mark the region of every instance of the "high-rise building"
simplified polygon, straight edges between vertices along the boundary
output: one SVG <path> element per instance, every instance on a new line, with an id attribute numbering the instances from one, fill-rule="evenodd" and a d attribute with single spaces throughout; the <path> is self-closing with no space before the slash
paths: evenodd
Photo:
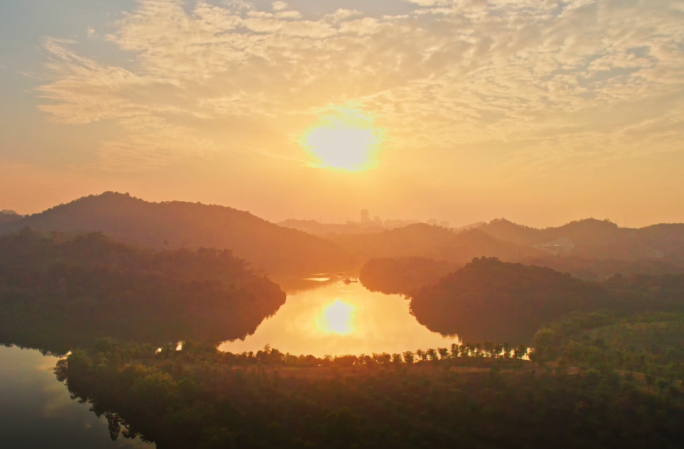
<path id="1" fill-rule="evenodd" d="M 361 211 L 361 223 L 370 223 L 370 217 L 369 210 L 365 209 L 364 209 L 362 210 Z"/>
<path id="2" fill-rule="evenodd" d="M 449 228 L 450 222 L 448 221 L 441 221 L 440 225 L 445 228 Z"/>
<path id="3" fill-rule="evenodd" d="M 435 226 L 437 225 L 437 220 L 435 219 L 429 219 L 427 222 L 428 225 Z"/>

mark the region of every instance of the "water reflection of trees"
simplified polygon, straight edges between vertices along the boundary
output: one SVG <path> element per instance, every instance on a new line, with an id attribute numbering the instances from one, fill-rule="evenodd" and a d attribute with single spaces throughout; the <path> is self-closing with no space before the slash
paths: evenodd
<path id="1" fill-rule="evenodd" d="M 464 265 L 445 261 L 438 261 L 421 257 L 400 257 L 398 258 L 378 258 L 369 260 L 361 269 L 359 279 L 367 289 L 373 292 L 377 291 L 387 294 L 407 294 L 414 290 L 424 286 L 437 284 L 444 277 L 462 267 Z"/>
<path id="2" fill-rule="evenodd" d="M 253 332 L 263 319 L 275 313 L 285 300 L 285 295 L 276 284 L 251 272 L 243 261 L 224 250 L 202 249 L 195 251 L 151 251 L 110 241 L 101 234 L 89 234 L 66 240 L 57 234 L 47 238 L 25 229 L 19 233 L 0 237 L 0 339 L 1 343 L 35 347 L 59 353 L 86 344 L 99 337 L 112 337 L 148 342 L 164 342 L 191 339 L 216 342 L 245 337 Z"/>
<path id="3" fill-rule="evenodd" d="M 421 324 L 433 331 L 448 335 L 458 335 L 463 341 L 506 341 L 514 343 L 529 342 L 542 324 L 561 318 L 571 312 L 589 312 L 599 310 L 608 310 L 624 314 L 661 310 L 681 310 L 683 306 L 684 275 L 646 276 L 635 275 L 628 277 L 614 276 L 601 283 L 587 282 L 547 268 L 502 262 L 494 258 L 475 259 L 464 267 L 433 281 L 445 268 L 443 263 L 417 258 L 405 259 L 377 259 L 370 262 L 361 270 L 361 280 L 370 288 L 375 288 L 385 292 L 400 292 L 408 296 L 411 302 L 411 310 Z"/>

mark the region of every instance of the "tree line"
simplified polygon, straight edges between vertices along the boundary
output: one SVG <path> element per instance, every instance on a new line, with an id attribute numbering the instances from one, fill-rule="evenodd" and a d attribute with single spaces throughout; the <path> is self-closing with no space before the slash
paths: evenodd
<path id="1" fill-rule="evenodd" d="M 253 273 L 244 261 L 233 256 L 230 251 L 212 249 L 155 251 L 112 241 L 100 233 L 93 233 L 67 238 L 57 233 L 46 237 L 26 228 L 19 232 L 0 236 L 0 339 L 5 343 L 12 343 L 65 352 L 75 346 L 85 346 L 98 337 L 111 337 L 161 343 L 186 339 L 206 340 L 216 342 L 243 337 L 253 332 L 263 319 L 275 313 L 285 301 L 285 293 L 268 278 Z"/>
<path id="2" fill-rule="evenodd" d="M 188 343 L 160 348 L 102 339 L 88 351 L 78 350 L 59 362 L 55 372 L 76 399 L 89 402 L 94 413 L 107 419 L 112 437 L 140 438 L 156 443 L 159 449 L 195 447 L 200 448 L 452 448 L 596 447 L 611 448 L 684 447 L 683 409 L 680 398 L 643 392 L 635 381 L 614 372 L 586 372 L 576 375 L 542 369 L 522 357 L 524 349 L 492 344 L 454 346 L 448 351 L 437 349 L 403 353 L 401 363 L 392 355 L 325 357 L 289 356 L 269 347 L 255 353 L 223 354 L 210 345 Z M 478 367 L 470 370 L 456 369 L 462 363 Z"/>
<path id="3" fill-rule="evenodd" d="M 388 293 L 402 293 L 408 298 L 412 312 L 420 322 L 432 330 L 447 335 L 457 335 L 465 340 L 491 340 L 529 343 L 540 326 L 576 312 L 608 311 L 624 315 L 658 311 L 684 311 L 684 275 L 669 274 L 658 276 L 636 275 L 615 275 L 601 282 L 588 282 L 549 268 L 504 262 L 498 259 L 482 257 L 474 259 L 463 267 L 449 272 L 449 263 L 420 258 L 371 259 L 362 269 L 360 279 L 367 288 Z"/>

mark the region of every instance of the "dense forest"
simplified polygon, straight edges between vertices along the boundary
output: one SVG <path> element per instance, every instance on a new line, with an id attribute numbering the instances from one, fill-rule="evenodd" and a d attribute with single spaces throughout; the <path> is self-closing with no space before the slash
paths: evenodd
<path id="1" fill-rule="evenodd" d="M 15 231 L 27 226 L 39 232 L 49 233 L 56 231 L 71 234 L 81 232 L 101 232 L 117 240 L 157 249 L 197 249 L 202 247 L 232 250 L 235 255 L 250 262 L 255 269 L 262 269 L 271 274 L 309 274 L 315 272 L 347 269 L 350 264 L 349 256 L 332 242 L 309 234 L 275 225 L 246 212 L 227 207 L 185 202 L 148 202 L 123 194 L 108 192 L 101 195 L 92 195 L 0 226 L 0 232 Z"/>
<path id="2" fill-rule="evenodd" d="M 527 349 L 477 344 L 390 355 L 328 357 L 292 356 L 267 347 L 256 353 L 241 354 L 221 353 L 211 346 L 187 344 L 180 349 L 169 345 L 160 351 L 150 347 L 104 340 L 88 351 L 76 351 L 58 363 L 56 373 L 76 399 L 90 402 L 93 412 L 108 419 L 111 437 L 139 438 L 155 442 L 159 449 L 190 448 L 502 448 L 684 448 L 683 411 L 679 383 L 658 378 L 658 392 L 630 373 L 591 369 L 572 374 L 565 366 L 536 365 L 524 359 Z"/>
<path id="3" fill-rule="evenodd" d="M 543 326 L 534 337 L 535 358 L 540 361 L 554 361 L 559 366 L 575 366 L 582 370 L 594 369 L 603 372 L 614 370 L 621 370 L 630 374 L 639 373 L 650 389 L 657 380 L 666 380 L 659 385 L 667 389 L 677 380 L 684 379 L 684 312 L 653 312 L 625 315 L 607 312 L 593 312 L 591 313 L 575 313 Z"/>
<path id="4" fill-rule="evenodd" d="M 48 239 L 25 227 L 20 233 L 0 236 L 0 339 L 4 343 L 12 343 L 64 352 L 74 346 L 89 345 L 94 338 L 107 336 L 150 342 L 163 342 L 189 339 L 216 342 L 244 337 L 253 332 L 263 319 L 275 313 L 285 301 L 285 295 L 278 286 L 266 278 L 252 273 L 243 260 L 234 257 L 230 251 L 213 249 L 154 251 L 111 241 L 100 233 L 88 234 L 67 239 L 57 233 Z"/>
<path id="5" fill-rule="evenodd" d="M 572 312 L 610 311 L 623 314 L 642 313 L 652 311 L 678 311 L 684 308 L 684 275 L 614 275 L 600 282 L 589 282 L 543 267 L 504 262 L 494 258 L 477 258 L 459 270 L 448 263 L 422 258 L 381 258 L 368 261 L 361 270 L 360 279 L 367 288 L 389 294 L 404 294 L 411 302 L 411 310 L 418 320 L 432 330 L 447 335 L 458 335 L 463 339 L 529 342 L 540 325 L 560 318 Z"/>
<path id="6" fill-rule="evenodd" d="M 477 258 L 463 268 L 449 275 L 436 284 L 424 287 L 411 293 L 411 309 L 418 320 L 432 330 L 445 334 L 458 334 L 462 339 L 471 340 L 492 339 L 498 341 L 527 342 L 542 323 L 553 320 L 573 311 L 589 311 L 604 308 L 609 305 L 610 297 L 604 288 L 546 268 L 502 262 L 494 258 Z"/>

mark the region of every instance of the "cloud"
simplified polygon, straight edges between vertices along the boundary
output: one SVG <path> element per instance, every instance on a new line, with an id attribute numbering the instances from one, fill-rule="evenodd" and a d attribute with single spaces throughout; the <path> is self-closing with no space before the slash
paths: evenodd
<path id="1" fill-rule="evenodd" d="M 267 12 L 243 2 L 226 2 L 221 6 L 198 0 L 189 11 L 181 1 L 139 0 L 136 9 L 123 16 L 107 39 L 132 56 L 135 64 L 127 68 L 78 55 L 76 42 L 50 39 L 44 44 L 50 58 L 46 65 L 53 80 L 37 89 L 44 102 L 39 107 L 56 122 L 77 125 L 110 120 L 123 130 L 122 140 L 101 143 L 102 166 L 139 167 L 141 161 L 155 167 L 194 157 L 213 157 L 225 136 L 220 129 L 246 120 L 267 131 L 258 136 L 235 128 L 230 142 L 255 142 L 286 159 L 299 158 L 292 146 L 292 130 L 313 119 L 313 115 L 327 106 L 348 103 L 372 113 L 387 131 L 388 146 L 445 153 L 484 144 L 501 149 L 500 170 L 518 173 L 525 170 L 551 170 L 567 161 L 578 164 L 681 148 L 683 136 L 673 130 L 684 125 L 684 11 L 678 1 L 530 0 L 411 0 L 416 10 L 400 16 L 366 17 L 361 12 L 342 9 L 314 20 L 278 1 Z"/>
<path id="2" fill-rule="evenodd" d="M 277 1 L 272 3 L 272 7 L 274 11 L 282 11 L 288 8 L 290 6 L 285 2 L 281 1 Z"/>

